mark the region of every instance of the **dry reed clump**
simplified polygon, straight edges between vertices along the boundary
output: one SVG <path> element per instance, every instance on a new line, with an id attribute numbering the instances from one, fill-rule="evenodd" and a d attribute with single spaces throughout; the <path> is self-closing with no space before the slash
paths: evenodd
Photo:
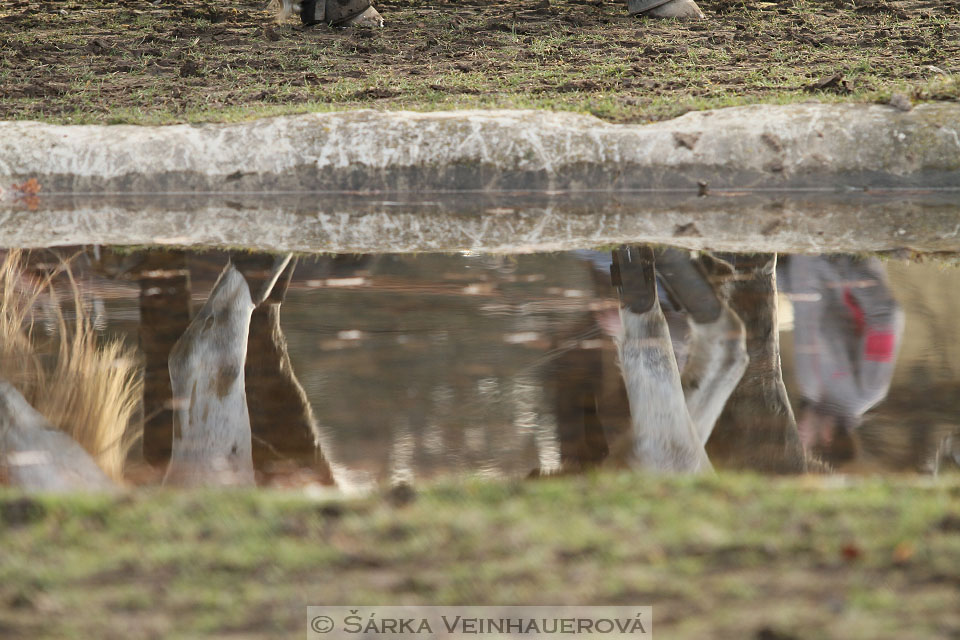
<path id="1" fill-rule="evenodd" d="M 81 298 L 80 291 L 67 262 L 62 263 L 61 272 L 67 275 L 75 309 L 75 320 L 68 322 L 52 287 L 52 276 L 42 280 L 28 276 L 23 252 L 9 251 L 0 265 L 0 378 L 13 384 L 34 408 L 42 414 L 56 427 L 72 437 L 86 450 L 109 477 L 121 481 L 127 454 L 139 435 L 140 404 L 142 397 L 142 378 L 134 350 L 116 339 L 103 339 L 98 336 Z M 40 303 L 52 316 L 56 327 L 55 352 L 50 356 L 41 354 L 40 345 L 44 340 L 34 332 L 34 311 Z"/>

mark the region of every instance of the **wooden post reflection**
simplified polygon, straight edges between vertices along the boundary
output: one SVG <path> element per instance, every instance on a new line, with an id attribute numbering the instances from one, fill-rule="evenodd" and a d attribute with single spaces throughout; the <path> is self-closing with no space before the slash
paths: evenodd
<path id="1" fill-rule="evenodd" d="M 170 460 L 173 431 L 172 391 L 168 369 L 168 360 L 171 349 L 189 325 L 191 313 L 191 284 L 185 251 L 163 251 L 153 250 L 144 253 L 144 261 L 140 266 L 140 316 L 139 337 L 140 347 L 144 355 L 144 411 L 143 454 L 145 461 L 154 466 L 165 466 Z"/>

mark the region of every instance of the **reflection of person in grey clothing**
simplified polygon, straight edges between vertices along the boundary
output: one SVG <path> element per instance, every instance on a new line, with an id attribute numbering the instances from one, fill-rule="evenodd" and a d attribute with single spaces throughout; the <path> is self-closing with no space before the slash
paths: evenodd
<path id="1" fill-rule="evenodd" d="M 904 326 L 904 314 L 889 290 L 883 266 L 876 258 L 862 259 L 851 256 L 793 256 L 783 265 L 779 276 L 782 290 L 788 293 L 794 309 L 795 372 L 801 396 L 798 426 L 804 447 L 817 453 L 829 462 L 841 462 L 854 456 L 850 432 L 859 424 L 863 414 L 882 400 L 888 391 Z"/>

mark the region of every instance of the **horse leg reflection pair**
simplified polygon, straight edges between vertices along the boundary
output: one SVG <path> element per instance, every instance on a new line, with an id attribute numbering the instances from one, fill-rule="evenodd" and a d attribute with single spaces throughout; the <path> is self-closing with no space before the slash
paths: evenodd
<path id="1" fill-rule="evenodd" d="M 671 248 L 655 252 L 649 248 L 621 248 L 614 252 L 613 277 L 620 296 L 622 329 L 616 340 L 620 365 L 630 409 L 632 443 L 628 462 L 643 469 L 674 472 L 701 472 L 712 468 L 704 447 L 728 398 L 740 380 L 747 365 L 744 326 L 739 317 L 720 296 L 709 280 L 703 263 L 692 260 L 683 252 Z M 672 299 L 687 312 L 689 327 L 689 354 L 682 375 L 678 366 L 670 333 L 659 299 L 655 272 L 658 272 Z"/>
<path id="2" fill-rule="evenodd" d="M 619 344 L 620 366 L 630 407 L 634 462 L 643 467 L 660 470 L 697 471 L 707 467 L 701 446 L 714 466 L 774 473 L 802 473 L 808 469 L 781 373 L 777 311 L 776 254 L 726 256 L 727 263 L 704 254 L 691 263 L 684 252 L 669 251 L 619 250 L 615 256 L 619 269 L 623 332 Z M 681 374 L 677 375 L 669 335 L 655 289 L 641 267 L 653 261 L 671 300 L 686 312 L 688 354 Z M 632 291 L 645 288 L 649 306 L 638 307 Z M 710 278 L 727 281 L 710 291 Z"/>

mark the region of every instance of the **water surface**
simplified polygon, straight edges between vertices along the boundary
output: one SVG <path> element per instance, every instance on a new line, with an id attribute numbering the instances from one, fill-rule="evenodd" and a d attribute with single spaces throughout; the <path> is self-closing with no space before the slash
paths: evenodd
<path id="1" fill-rule="evenodd" d="M 637 428 L 656 419 L 661 391 L 641 402 L 627 389 L 632 374 L 643 383 L 662 375 L 647 365 L 626 364 L 616 341 L 624 337 L 620 293 L 611 279 L 611 250 L 581 250 L 556 253 L 504 256 L 482 254 L 352 255 L 301 257 L 285 266 L 271 297 L 256 309 L 248 334 L 245 383 L 256 481 L 262 484 L 337 483 L 347 485 L 416 480 L 451 473 L 514 477 L 583 470 L 597 465 L 636 466 Z M 957 271 L 952 266 L 842 255 L 715 255 L 703 273 L 720 300 L 738 308 L 750 362 L 742 376 L 734 365 L 704 384 L 717 386 L 721 411 L 705 447 L 711 466 L 777 473 L 812 471 L 937 473 L 957 468 L 958 401 Z M 202 307 L 231 255 L 222 251 L 132 250 L 97 246 L 32 251 L 21 278 L 40 279 L 68 262 L 85 308 L 99 336 L 118 336 L 135 348 L 138 366 L 144 368 L 144 430 L 126 464 L 127 482 L 161 482 L 170 459 L 176 408 L 192 398 L 173 398 L 168 367 L 171 350 Z M 699 357 L 691 346 L 697 327 L 684 296 L 658 261 L 656 290 L 668 329 L 676 371 L 688 377 Z M 241 253 L 232 256 L 253 290 L 277 259 L 273 255 Z M 55 315 L 42 297 L 33 304 L 34 338 L 50 349 L 55 341 L 36 337 L 57 332 Z M 70 283 L 61 272 L 54 287 L 69 313 Z M 687 401 L 699 382 L 683 379 Z M 738 340 L 727 331 L 710 340 Z"/>

